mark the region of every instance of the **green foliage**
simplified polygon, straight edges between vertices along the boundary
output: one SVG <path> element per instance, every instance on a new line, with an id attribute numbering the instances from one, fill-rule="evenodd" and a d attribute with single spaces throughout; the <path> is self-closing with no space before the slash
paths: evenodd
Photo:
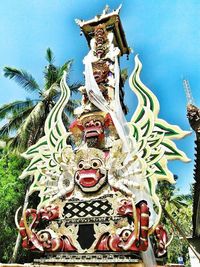
<path id="1" fill-rule="evenodd" d="M 183 257 L 183 262 L 184 260 L 185 267 L 190 267 L 190 261 L 188 251 L 188 243 L 182 239 L 179 238 L 181 237 L 177 234 L 176 234 L 173 239 L 169 247 L 168 246 L 167 261 L 169 263 L 178 263 L 178 257 L 181 256 Z"/>
<path id="2" fill-rule="evenodd" d="M 59 84 L 65 70 L 67 73 L 67 80 L 71 93 L 77 93 L 79 87 L 83 84 L 77 83 L 72 83 L 70 86 L 69 79 L 70 70 L 72 65 L 72 60 L 67 61 L 60 67 L 54 65 L 54 55 L 50 48 L 48 48 L 45 56 L 48 63 L 43 72 L 44 76 L 44 84 L 41 89 L 38 84 L 31 74 L 23 70 L 11 67 L 4 67 L 4 76 L 12 80 L 29 92 L 33 92 L 37 95 L 35 99 L 17 100 L 11 103 L 5 104 L 0 107 L 0 122 L 2 119 L 4 123 L 0 129 L 0 139 L 6 141 L 8 146 L 9 147 L 17 152 L 23 152 L 30 146 L 37 142 L 38 139 L 44 135 L 44 123 L 50 111 L 54 106 L 60 94 Z M 65 109 L 65 118 L 71 116 L 75 107 L 77 106 L 77 101 L 72 99 L 71 99 Z M 69 120 L 65 120 L 66 121 L 69 125 Z"/>
<path id="3" fill-rule="evenodd" d="M 0 234 L 1 232 L 0 239 L 0 262 L 7 262 L 12 254 L 18 232 L 15 225 L 14 219 L 15 213 L 19 206 L 23 205 L 25 193 L 25 189 L 26 185 L 24 181 L 20 181 L 18 178 L 24 168 L 26 167 L 27 163 L 24 159 L 19 156 L 1 150 L 0 153 L 0 200 L 1 198 L 0 205 Z"/>
<path id="4" fill-rule="evenodd" d="M 46 53 L 45 57 L 49 64 L 52 64 L 54 61 L 54 56 L 52 50 L 49 48 L 48 47 Z"/>
<path id="5" fill-rule="evenodd" d="M 167 259 L 167 263 L 178 263 L 178 256 L 182 256 L 184 260 L 185 266 L 189 267 L 190 263 L 188 251 L 188 242 L 184 240 L 182 235 L 179 230 L 179 227 L 186 237 L 190 237 L 192 234 L 192 195 L 190 194 L 184 195 L 180 194 L 179 195 L 175 185 L 172 185 L 167 182 L 163 182 L 158 184 L 158 194 L 160 198 L 161 204 L 162 206 L 172 218 L 174 222 L 178 228 L 174 226 L 172 222 L 168 216 L 166 216 L 166 213 L 163 213 L 161 220 L 161 222 L 165 227 L 167 231 L 170 238 L 173 233 L 174 237 L 171 243 L 168 248 Z M 175 176 L 175 181 L 177 178 Z"/>
<path id="6" fill-rule="evenodd" d="M 4 76 L 10 78 L 10 79 L 14 79 L 18 84 L 24 88 L 29 91 L 40 91 L 39 86 L 36 81 L 31 74 L 30 74 L 24 70 L 19 70 L 15 68 L 7 66 L 7 67 L 4 68 Z"/>

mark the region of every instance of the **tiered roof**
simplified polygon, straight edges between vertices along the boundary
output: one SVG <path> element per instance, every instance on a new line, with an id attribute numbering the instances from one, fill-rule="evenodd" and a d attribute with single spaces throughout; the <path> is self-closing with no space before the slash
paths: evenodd
<path id="1" fill-rule="evenodd" d="M 125 35 L 120 18 L 119 13 L 121 8 L 120 4 L 119 8 L 110 12 L 108 11 L 110 10 L 108 6 L 106 6 L 101 15 L 97 15 L 92 19 L 86 21 L 78 19 L 75 20 L 77 24 L 78 24 L 85 36 L 89 46 L 90 46 L 90 41 L 94 35 L 94 29 L 97 25 L 101 23 L 106 25 L 106 29 L 113 32 L 114 36 L 114 45 L 118 47 L 120 47 L 119 48 L 121 52 L 121 56 L 125 54 L 130 54 L 131 49 L 128 46 Z"/>

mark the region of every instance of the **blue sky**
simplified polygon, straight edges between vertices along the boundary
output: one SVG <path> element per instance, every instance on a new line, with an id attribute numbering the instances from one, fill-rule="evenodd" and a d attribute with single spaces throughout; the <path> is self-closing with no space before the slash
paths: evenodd
<path id="1" fill-rule="evenodd" d="M 46 63 L 44 57 L 45 51 L 49 47 L 54 51 L 57 66 L 69 59 L 75 59 L 71 76 L 72 81 L 83 81 L 83 67 L 82 60 L 88 51 L 85 38 L 80 36 L 80 30 L 73 20 L 76 18 L 89 19 L 102 11 L 107 3 L 113 10 L 122 2 L 121 18 L 128 43 L 134 52 L 127 62 L 126 57 L 122 60 L 122 67 L 128 67 L 129 73 L 134 69 L 134 55 L 138 53 L 143 64 L 142 80 L 158 97 L 161 106 L 160 117 L 172 124 L 176 124 L 186 130 L 191 130 L 186 117 L 186 99 L 182 84 L 182 77 L 189 79 L 196 105 L 200 105 L 200 96 L 199 92 L 200 76 L 200 33 L 199 29 L 200 21 L 200 1 L 196 0 L 126 0 L 122 1 L 114 0 L 75 0 L 31 0 L 2 0 L 0 12 L 0 31 L 1 35 L 0 44 L 0 88 L 1 94 L 0 105 L 18 99 L 22 99 L 30 95 L 11 81 L 3 77 L 3 66 L 13 66 L 27 70 L 36 78 L 39 84 L 43 85 L 42 70 Z M 170 170 L 179 176 L 177 186 L 184 192 L 189 192 L 189 186 L 193 181 L 194 134 L 182 140 L 176 142 L 179 148 L 185 151 L 193 162 L 187 164 L 176 161 L 169 164 Z M 125 101 L 130 111 L 127 119 L 131 117 L 137 103 L 127 84 Z"/>

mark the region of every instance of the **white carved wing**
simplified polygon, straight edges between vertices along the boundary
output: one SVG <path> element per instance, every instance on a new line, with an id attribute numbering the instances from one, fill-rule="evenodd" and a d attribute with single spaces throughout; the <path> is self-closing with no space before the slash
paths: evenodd
<path id="1" fill-rule="evenodd" d="M 158 100 L 154 94 L 141 82 L 140 78 L 140 74 L 142 67 L 142 65 L 137 55 L 135 58 L 135 68 L 129 80 L 130 86 L 136 95 L 138 99 L 138 105 L 136 110 L 131 120 L 130 124 L 130 128 L 134 137 L 137 142 L 137 151 L 140 155 L 147 163 L 146 172 L 146 177 L 148 178 L 154 175 L 157 180 L 166 180 L 170 182 L 175 182 L 172 173 L 168 170 L 167 165 L 167 161 L 176 159 L 188 162 L 189 160 L 185 154 L 185 153 L 178 149 L 172 139 L 180 139 L 191 133 L 186 131 L 181 130 L 178 126 L 171 125 L 162 119 L 158 118 L 159 108 L 159 104 Z"/>
<path id="2" fill-rule="evenodd" d="M 176 159 L 186 162 L 190 161 L 187 157 L 184 152 L 178 149 L 172 139 L 180 139 L 191 133 L 186 131 L 181 130 L 178 126 L 172 125 L 163 120 L 158 117 L 160 105 L 156 96 L 140 81 L 140 74 L 142 67 L 142 65 L 137 55 L 135 58 L 135 67 L 133 72 L 130 77 L 129 82 L 131 88 L 136 95 L 138 100 L 138 105 L 134 114 L 129 124 L 131 132 L 131 135 L 136 139 L 136 150 L 135 154 L 138 155 L 141 160 L 144 169 L 143 172 L 147 181 L 149 193 L 155 203 L 159 208 L 159 214 L 155 224 L 158 222 L 161 215 L 161 207 L 156 192 L 156 188 L 158 180 L 165 180 L 171 183 L 174 183 L 174 177 L 167 165 L 168 161 Z"/>

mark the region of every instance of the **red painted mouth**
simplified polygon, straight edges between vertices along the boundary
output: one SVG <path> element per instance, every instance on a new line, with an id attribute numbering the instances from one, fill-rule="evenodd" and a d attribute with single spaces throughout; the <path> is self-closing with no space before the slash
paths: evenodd
<path id="1" fill-rule="evenodd" d="M 104 175 L 100 174 L 99 170 L 89 169 L 87 170 L 82 170 L 78 172 L 80 173 L 78 173 L 76 178 L 79 182 L 80 185 L 84 187 L 92 187 L 96 185 L 103 176 Z"/>
<path id="2" fill-rule="evenodd" d="M 102 129 L 99 127 L 100 128 L 95 127 L 97 128 L 92 127 L 88 127 L 86 131 L 85 132 L 85 136 L 86 138 L 93 137 L 100 135 L 102 133 Z"/>
<path id="3" fill-rule="evenodd" d="M 95 178 L 91 178 L 87 177 L 89 178 L 83 178 L 80 180 L 80 184 L 85 187 L 92 187 L 96 185 L 98 181 L 99 180 L 93 179 Z"/>
<path id="4" fill-rule="evenodd" d="M 97 131 L 87 131 L 86 136 L 86 138 L 93 137 L 95 137 L 99 135 Z"/>

